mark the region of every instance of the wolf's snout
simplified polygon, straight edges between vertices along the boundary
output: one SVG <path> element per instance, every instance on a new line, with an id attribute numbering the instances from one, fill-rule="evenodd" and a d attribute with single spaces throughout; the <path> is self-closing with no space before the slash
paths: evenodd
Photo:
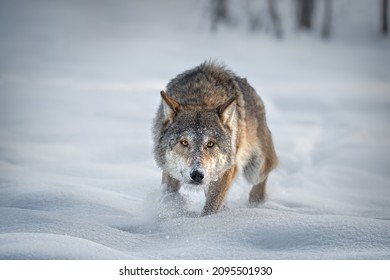
<path id="1" fill-rule="evenodd" d="M 204 173 L 201 170 L 195 169 L 191 171 L 190 176 L 193 181 L 198 184 L 200 184 L 202 181 L 204 177 Z"/>

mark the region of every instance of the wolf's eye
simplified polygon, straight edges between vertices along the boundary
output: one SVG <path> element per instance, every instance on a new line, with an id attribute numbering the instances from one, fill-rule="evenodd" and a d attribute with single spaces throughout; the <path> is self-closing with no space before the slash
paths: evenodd
<path id="1" fill-rule="evenodd" d="M 182 144 L 181 145 L 185 147 L 189 146 L 188 145 L 188 141 L 184 140 L 183 140 L 179 142 Z"/>
<path id="2" fill-rule="evenodd" d="M 212 141 L 210 141 L 206 144 L 207 148 L 211 148 L 214 147 L 215 143 Z"/>

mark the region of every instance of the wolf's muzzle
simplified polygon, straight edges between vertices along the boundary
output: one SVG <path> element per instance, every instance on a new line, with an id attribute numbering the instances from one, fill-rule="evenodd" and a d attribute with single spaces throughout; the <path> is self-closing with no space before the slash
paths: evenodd
<path id="1" fill-rule="evenodd" d="M 204 175 L 203 171 L 202 171 L 198 169 L 195 169 L 191 171 L 190 176 L 194 183 L 197 184 L 201 184 L 204 177 Z"/>

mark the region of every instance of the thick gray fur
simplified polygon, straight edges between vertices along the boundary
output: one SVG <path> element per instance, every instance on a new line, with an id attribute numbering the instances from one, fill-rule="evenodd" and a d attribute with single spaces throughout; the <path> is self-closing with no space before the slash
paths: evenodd
<path id="1" fill-rule="evenodd" d="M 242 171 L 246 179 L 253 185 L 249 198 L 250 204 L 255 205 L 264 199 L 266 183 L 269 172 L 277 166 L 277 159 L 271 134 L 266 123 L 265 111 L 263 102 L 246 80 L 239 77 L 222 65 L 212 62 L 206 62 L 194 68 L 184 72 L 173 79 L 167 85 L 166 92 L 162 92 L 162 101 L 158 109 L 153 125 L 154 154 L 156 162 L 163 172 L 163 181 L 168 192 L 178 192 L 182 185 L 197 187 L 199 184 L 206 189 L 206 203 L 201 215 L 205 215 L 217 212 L 221 207 L 229 189 L 237 173 Z"/>

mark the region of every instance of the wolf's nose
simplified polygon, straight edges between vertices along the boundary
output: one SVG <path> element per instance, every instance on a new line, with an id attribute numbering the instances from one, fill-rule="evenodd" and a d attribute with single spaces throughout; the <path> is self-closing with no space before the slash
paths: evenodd
<path id="1" fill-rule="evenodd" d="M 201 183 L 202 179 L 203 181 L 204 176 L 203 172 L 199 170 L 195 169 L 196 170 L 191 171 L 190 176 L 192 180 L 197 183 Z"/>

